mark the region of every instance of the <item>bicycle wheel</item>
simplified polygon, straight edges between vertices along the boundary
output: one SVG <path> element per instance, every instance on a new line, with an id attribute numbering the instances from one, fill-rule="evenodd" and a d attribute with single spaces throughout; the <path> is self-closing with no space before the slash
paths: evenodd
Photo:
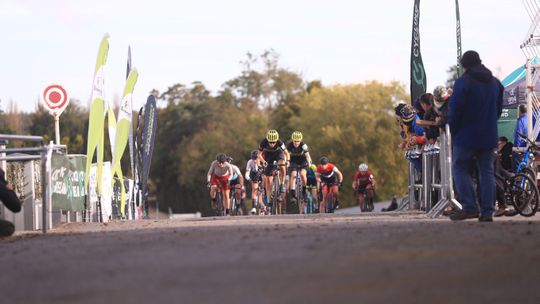
<path id="1" fill-rule="evenodd" d="M 530 177 L 534 182 L 535 180 L 536 182 L 537 178 L 536 174 L 532 168 L 528 167 L 522 167 L 518 173 L 519 174 L 523 173 Z"/>
<path id="2" fill-rule="evenodd" d="M 313 212 L 313 202 L 312 197 L 310 191 L 308 191 L 306 196 L 307 196 L 306 200 L 305 213 L 308 214 L 314 213 Z"/>
<path id="3" fill-rule="evenodd" d="M 224 208 L 223 199 L 221 191 L 220 192 L 219 188 L 216 194 L 216 203 L 214 211 L 216 216 L 223 216 Z"/>
<path id="4" fill-rule="evenodd" d="M 279 206 L 280 204 L 278 199 L 281 193 L 280 192 L 280 188 L 279 181 L 276 175 L 274 175 L 273 184 L 272 182 L 271 202 L 272 206 L 271 207 L 271 214 L 276 215 L 279 213 Z"/>
<path id="5" fill-rule="evenodd" d="M 536 185 L 536 182 L 532 179 L 526 174 L 521 173 L 514 177 L 512 184 L 513 185 L 512 192 L 512 201 L 515 208 L 520 215 L 527 217 L 533 216 L 537 212 L 540 196 L 539 191 Z"/>

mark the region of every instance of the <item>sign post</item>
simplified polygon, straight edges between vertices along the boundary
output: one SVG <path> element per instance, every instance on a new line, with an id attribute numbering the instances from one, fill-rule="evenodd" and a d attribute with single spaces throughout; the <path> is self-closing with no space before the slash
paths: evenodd
<path id="1" fill-rule="evenodd" d="M 69 102 L 69 98 L 67 92 L 64 87 L 58 84 L 51 84 L 45 87 L 43 92 L 40 96 L 41 101 L 45 108 L 54 116 L 55 124 L 55 142 L 58 146 L 60 143 L 59 118 L 61 114 L 67 106 Z"/>

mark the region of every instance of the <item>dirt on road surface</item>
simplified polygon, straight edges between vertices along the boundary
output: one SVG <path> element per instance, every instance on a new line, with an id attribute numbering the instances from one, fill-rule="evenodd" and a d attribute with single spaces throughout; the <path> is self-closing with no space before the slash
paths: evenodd
<path id="1" fill-rule="evenodd" d="M 82 223 L 67 224 L 44 235 L 39 233 L 21 234 L 0 241 L 0 303 L 439 303 L 540 303 L 537 289 L 540 281 L 540 216 L 529 218 L 518 217 L 498 219 L 492 223 L 481 223 L 475 220 L 452 222 L 446 218 L 430 219 L 419 213 L 380 214 L 292 215 L 257 217 L 209 218 L 187 221 L 172 220 L 125 222 L 113 222 L 108 224 Z"/>

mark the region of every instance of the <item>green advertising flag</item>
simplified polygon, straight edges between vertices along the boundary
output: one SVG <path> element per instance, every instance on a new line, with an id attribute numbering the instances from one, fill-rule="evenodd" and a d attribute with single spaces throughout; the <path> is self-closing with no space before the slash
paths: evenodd
<path id="1" fill-rule="evenodd" d="M 115 150 L 113 154 L 113 163 L 111 171 L 113 179 L 115 175 L 122 181 L 123 179 L 123 174 L 121 168 L 121 159 L 128 141 L 129 131 L 131 129 L 132 113 L 132 96 L 138 77 L 138 73 L 136 69 L 130 71 L 127 79 L 119 112 L 116 133 Z M 124 218 L 125 216 L 125 189 L 123 183 L 121 183 L 120 215 Z"/>
<path id="2" fill-rule="evenodd" d="M 82 155 L 66 155 L 53 153 L 51 159 L 51 183 L 52 205 L 53 209 L 57 209 L 69 211 L 83 211 L 85 206 L 86 197 L 85 176 L 85 164 L 86 156 Z"/>
<path id="3" fill-rule="evenodd" d="M 96 63 L 94 77 L 92 92 L 92 96 L 90 108 L 90 113 L 88 134 L 87 143 L 87 153 L 86 168 L 85 189 L 88 185 L 88 180 L 90 167 L 94 154 L 97 148 L 97 184 L 98 194 L 102 194 L 102 178 L 104 146 L 104 123 L 107 107 L 105 107 L 104 96 L 104 72 L 103 70 L 107 60 L 109 48 L 109 36 L 107 33 L 101 42 Z"/>

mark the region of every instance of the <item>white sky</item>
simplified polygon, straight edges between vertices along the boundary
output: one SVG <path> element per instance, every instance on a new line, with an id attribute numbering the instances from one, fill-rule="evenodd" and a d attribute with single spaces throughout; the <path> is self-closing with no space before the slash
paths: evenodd
<path id="1" fill-rule="evenodd" d="M 397 80 L 409 85 L 409 69 L 413 0 L 332 0 L 278 0 L 268 1 L 246 0 L 213 1 L 203 0 L 192 1 L 176 0 L 129 1 L 101 0 L 83 1 L 73 0 L 0 0 L 0 106 L 5 110 L 12 99 L 22 111 L 33 111 L 42 90 L 50 83 L 64 84 L 71 96 L 87 104 L 90 98 L 94 68 L 99 44 L 105 33 L 110 33 L 110 48 L 106 75 L 106 99 L 119 99 L 124 87 L 128 44 L 132 49 L 132 62 L 140 74 L 133 99 L 135 109 L 143 105 L 149 92 L 155 88 L 162 92 L 175 83 L 189 84 L 199 79 L 215 94 L 221 85 L 241 72 L 239 61 L 244 60 L 247 51 L 260 55 L 265 49 L 274 48 L 280 55 L 281 66 L 302 74 L 306 80 L 322 80 L 324 85 L 355 83 L 371 80 L 388 81 Z M 519 48 L 530 25 L 530 19 L 521 0 L 461 0 L 460 5 L 463 51 L 473 49 L 479 52 L 484 64 L 502 78 L 524 62 L 525 57 Z M 454 0 L 422 0 L 420 25 L 422 54 L 430 90 L 447 79 L 446 69 L 455 62 L 456 50 Z"/>

